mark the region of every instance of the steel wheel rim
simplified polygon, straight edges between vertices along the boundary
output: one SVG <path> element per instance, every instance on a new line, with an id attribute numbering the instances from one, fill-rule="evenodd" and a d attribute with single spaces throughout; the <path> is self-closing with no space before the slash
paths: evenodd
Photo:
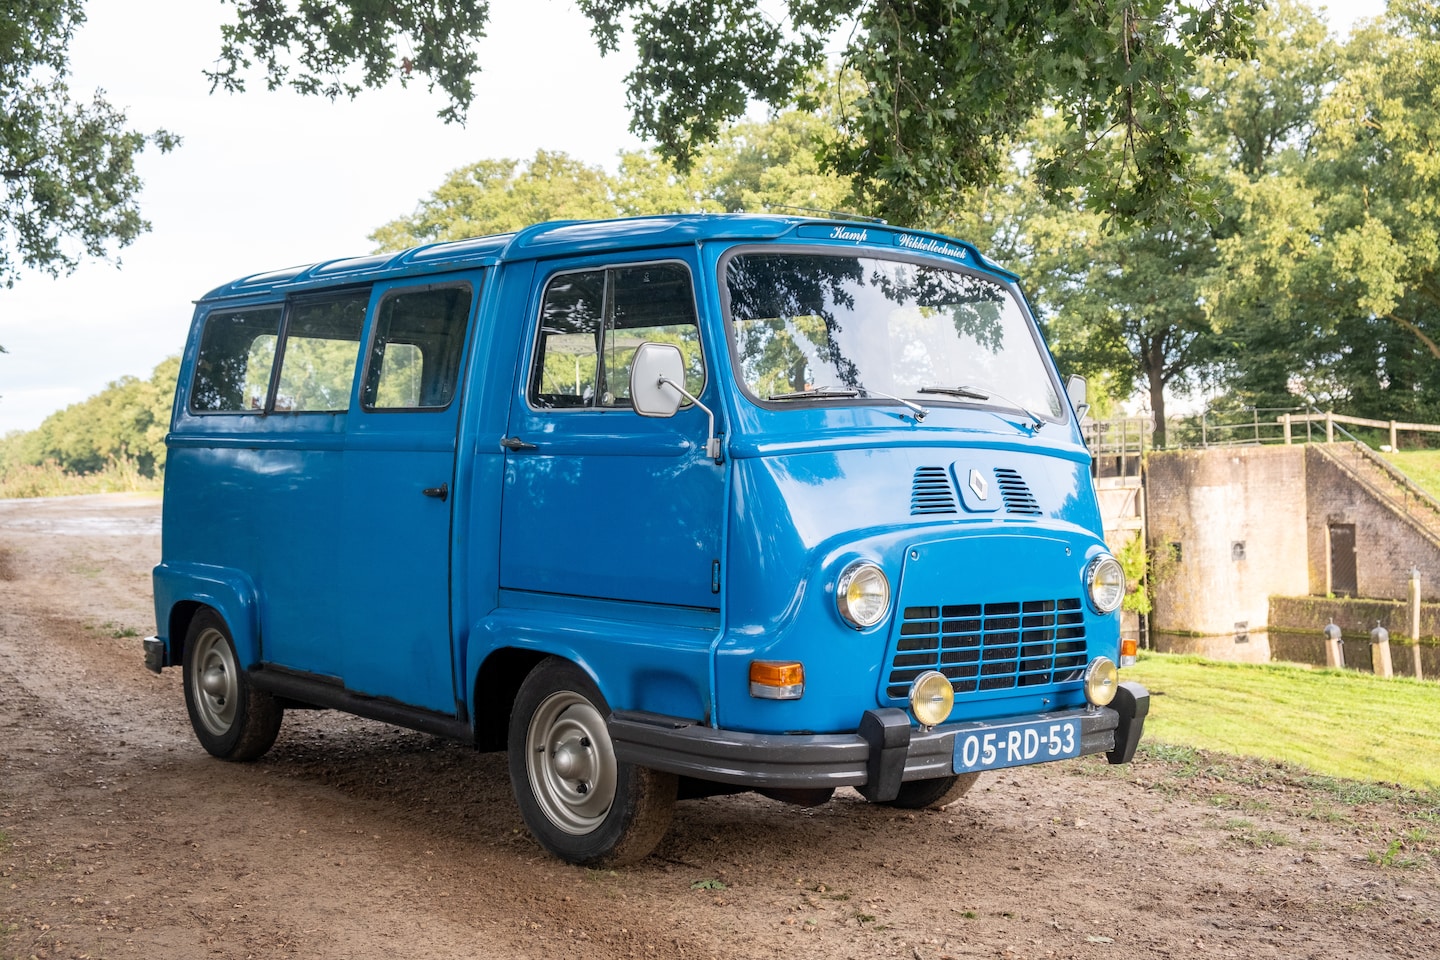
<path id="1" fill-rule="evenodd" d="M 220 737 L 227 734 L 233 726 L 238 707 L 239 695 L 238 669 L 227 640 L 219 630 L 210 627 L 201 633 L 188 655 L 195 659 L 191 677 L 191 694 L 199 719 L 209 733 Z"/>
<path id="2" fill-rule="evenodd" d="M 617 764 L 604 719 L 587 698 L 571 691 L 560 691 L 547 696 L 532 714 L 526 736 L 527 768 L 532 794 L 547 817 L 558 829 L 570 835 L 581 836 L 590 833 L 602 823 L 613 802 L 617 776 Z"/>

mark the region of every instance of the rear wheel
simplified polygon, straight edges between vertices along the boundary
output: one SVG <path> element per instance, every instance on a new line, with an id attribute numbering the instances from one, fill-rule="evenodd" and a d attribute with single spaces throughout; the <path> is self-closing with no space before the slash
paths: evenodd
<path id="1" fill-rule="evenodd" d="M 224 619 L 213 610 L 207 609 L 196 614 L 189 627 L 184 653 L 183 674 L 187 710 L 198 739 L 208 752 L 219 758 L 234 761 L 249 761 L 262 756 L 276 741 L 283 717 L 283 710 L 273 697 L 253 687 L 239 664 L 232 638 Z"/>
<path id="2" fill-rule="evenodd" d="M 617 761 L 605 722 L 610 709 L 590 677 L 569 661 L 551 657 L 537 665 L 521 684 L 509 722 L 509 765 L 513 788 L 525 824 L 543 847 L 564 860 L 583 865 L 619 864 L 637 861 L 649 854 L 668 828 L 677 792 L 677 777 Z"/>
<path id="3" fill-rule="evenodd" d="M 905 809 L 941 808 L 960 799 L 968 793 L 979 777 L 978 772 L 926 780 L 908 781 L 901 784 L 899 793 L 895 799 L 883 802 L 887 805 Z"/>

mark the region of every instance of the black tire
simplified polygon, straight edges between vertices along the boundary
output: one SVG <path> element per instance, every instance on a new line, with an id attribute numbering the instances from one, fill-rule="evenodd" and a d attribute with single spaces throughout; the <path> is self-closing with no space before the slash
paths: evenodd
<path id="1" fill-rule="evenodd" d="M 882 802 L 886 805 L 904 809 L 939 809 L 960 799 L 968 793 L 979 777 L 979 772 L 932 779 L 902 782 L 897 798 Z"/>
<path id="2" fill-rule="evenodd" d="M 588 674 L 569 661 L 552 657 L 540 662 L 521 683 L 509 722 L 508 761 L 512 785 L 522 817 L 533 836 L 547 851 L 571 863 L 589 866 L 632 864 L 648 855 L 668 829 L 677 793 L 677 776 L 616 761 L 605 721 L 610 709 Z"/>
<path id="3" fill-rule="evenodd" d="M 211 608 L 196 613 L 187 632 L 184 654 L 183 683 L 187 708 L 192 725 L 202 746 L 215 757 L 232 761 L 251 761 L 266 753 L 277 739 L 283 717 L 283 709 L 271 694 L 256 690 L 240 667 L 233 640 L 224 619 Z"/>

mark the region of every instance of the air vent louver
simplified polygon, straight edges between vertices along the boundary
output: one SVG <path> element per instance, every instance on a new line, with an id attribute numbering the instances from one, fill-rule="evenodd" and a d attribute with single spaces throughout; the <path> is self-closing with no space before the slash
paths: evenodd
<path id="1" fill-rule="evenodd" d="M 994 473 L 1001 492 L 1002 499 L 1008 513 L 1028 515 L 1041 515 L 1042 511 L 1028 486 L 1016 470 L 1005 468 L 996 468 Z"/>
<path id="2" fill-rule="evenodd" d="M 912 486 L 911 515 L 954 514 L 958 512 L 956 499 L 947 470 L 942 467 L 918 467 L 915 472 Z"/>

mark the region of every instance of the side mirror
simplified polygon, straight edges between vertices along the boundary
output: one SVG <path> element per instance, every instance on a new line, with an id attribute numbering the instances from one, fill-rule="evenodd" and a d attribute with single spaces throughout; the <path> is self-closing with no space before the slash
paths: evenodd
<path id="1" fill-rule="evenodd" d="M 676 345 L 647 341 L 638 347 L 632 359 L 630 379 L 630 398 L 634 410 L 642 416 L 665 418 L 673 417 L 677 411 L 682 397 L 689 400 L 707 415 L 709 422 L 705 453 L 718 464 L 723 462 L 721 442 L 715 431 L 715 420 L 713 412 L 684 388 L 684 359 L 680 350 Z"/>
<path id="2" fill-rule="evenodd" d="M 631 366 L 629 392 L 634 410 L 642 416 L 665 418 L 675 416 L 683 394 L 667 384 L 684 384 L 684 360 L 680 349 L 676 345 L 646 341 L 637 348 Z"/>
<path id="3" fill-rule="evenodd" d="M 1083 422 L 1090 407 L 1087 398 L 1087 382 L 1083 376 L 1073 375 L 1067 380 L 1066 389 L 1067 396 L 1076 414 L 1077 422 Z"/>

